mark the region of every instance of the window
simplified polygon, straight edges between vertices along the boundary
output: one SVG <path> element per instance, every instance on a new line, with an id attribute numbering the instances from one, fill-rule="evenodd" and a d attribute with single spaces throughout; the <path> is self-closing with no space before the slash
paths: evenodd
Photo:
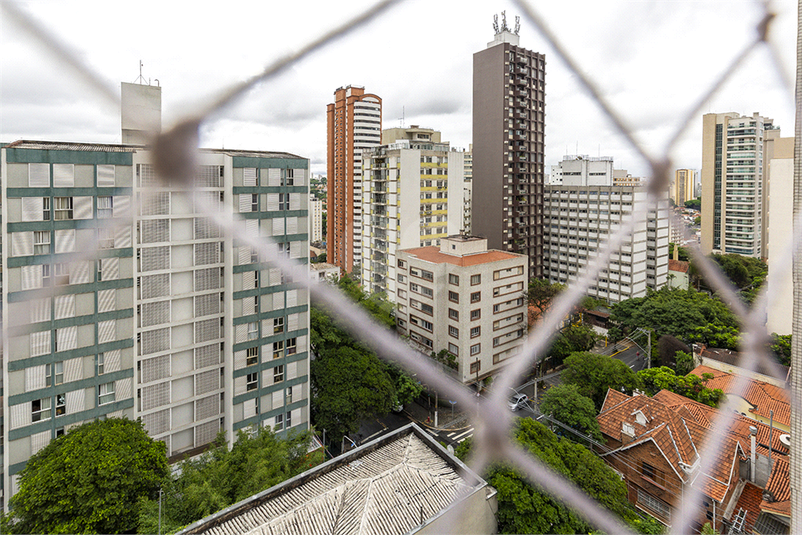
<path id="1" fill-rule="evenodd" d="M 401 274 L 397 274 L 397 279 L 399 283 L 404 283 L 406 279 L 405 275 Z"/>
<path id="2" fill-rule="evenodd" d="M 43 200 L 43 221 L 48 221 L 51 219 L 50 214 L 51 213 L 50 198 L 48 197 L 44 197 Z"/>
<path id="3" fill-rule="evenodd" d="M 56 395 L 55 411 L 55 415 L 58 416 L 62 415 L 66 413 L 66 397 L 64 393 Z"/>
<path id="4" fill-rule="evenodd" d="M 297 339 L 295 338 L 291 338 L 287 340 L 286 341 L 286 349 L 285 351 L 286 355 L 292 355 L 296 353 L 297 349 Z"/>
<path id="5" fill-rule="evenodd" d="M 56 286 L 63 285 L 68 285 L 70 277 L 68 267 L 66 263 L 55 263 L 54 266 L 54 282 Z"/>
<path id="6" fill-rule="evenodd" d="M 422 270 L 421 270 L 420 274 L 423 279 L 429 281 L 433 281 L 433 273 L 428 271 Z"/>
<path id="7" fill-rule="evenodd" d="M 101 405 L 113 402 L 115 400 L 115 396 L 114 383 L 112 382 L 99 385 L 98 390 L 98 404 Z"/>
<path id="8" fill-rule="evenodd" d="M 73 197 L 54 197 L 54 220 L 73 220 Z"/>
<path id="9" fill-rule="evenodd" d="M 98 228 L 98 241 L 97 245 L 99 249 L 110 249 L 114 247 L 114 229 L 104 228 Z"/>
<path id="10" fill-rule="evenodd" d="M 472 293 L 471 294 L 471 303 L 477 303 L 477 302 L 481 301 L 481 292 L 474 292 Z"/>
<path id="11" fill-rule="evenodd" d="M 470 364 L 470 374 L 478 374 L 481 368 L 481 361 L 477 360 Z M 478 346 L 474 346 L 471 349 L 473 355 L 473 348 Z"/>
<path id="12" fill-rule="evenodd" d="M 246 366 L 256 365 L 258 361 L 258 347 L 253 347 L 246 350 Z"/>
<path id="13" fill-rule="evenodd" d="M 398 261 L 397 259 L 397 267 L 404 269 L 406 264 L 405 261 L 399 259 Z"/>
<path id="14" fill-rule="evenodd" d="M 480 336 L 481 332 L 481 327 L 479 326 L 475 326 L 477 327 L 472 327 L 470 330 L 470 337 L 473 338 Z"/>
<path id="15" fill-rule="evenodd" d="M 48 264 L 43 264 L 42 267 L 42 287 L 46 287 L 50 286 L 51 276 L 51 266 Z"/>
<path id="16" fill-rule="evenodd" d="M 481 318 L 481 309 L 475 309 L 470 311 L 470 320 L 473 321 Z"/>
<path id="17" fill-rule="evenodd" d="M 113 218 L 113 198 L 110 196 L 98 196 L 97 199 L 97 218 L 102 219 Z"/>
<path id="18" fill-rule="evenodd" d="M 476 285 L 481 284 L 481 274 L 476 274 L 471 276 L 471 285 Z"/>
<path id="19" fill-rule="evenodd" d="M 252 322 L 248 323 L 248 333 L 247 331 L 248 340 L 253 340 L 258 338 L 258 322 Z"/>
<path id="20" fill-rule="evenodd" d="M 41 399 L 31 401 L 32 413 L 32 422 L 45 421 L 51 419 L 51 398 L 45 398 Z"/>
<path id="21" fill-rule="evenodd" d="M 660 500 L 643 491 L 638 488 L 637 495 L 637 504 L 657 513 L 661 517 L 665 519 L 670 519 L 670 510 L 668 505 Z"/>
<path id="22" fill-rule="evenodd" d="M 275 416 L 275 420 L 274 431 L 278 431 L 283 430 L 284 426 L 283 419 L 283 414 L 279 414 Z"/>
<path id="23" fill-rule="evenodd" d="M 449 309 L 448 314 L 449 318 L 454 320 L 459 321 L 459 313 L 458 311 L 453 309 Z"/>
<path id="24" fill-rule="evenodd" d="M 458 356 L 459 354 L 459 350 L 458 346 L 452 343 L 448 343 L 448 352 L 454 355 L 454 356 Z"/>
<path id="25" fill-rule="evenodd" d="M 459 336 L 459 329 L 456 327 L 449 325 L 448 329 L 449 331 L 449 335 L 453 337 L 458 338 Z"/>
<path id="26" fill-rule="evenodd" d="M 34 255 L 45 254 L 49 254 L 50 252 L 51 236 L 50 231 L 34 231 Z"/>
<path id="27" fill-rule="evenodd" d="M 286 428 L 290 428 L 292 424 L 291 419 L 291 412 L 287 412 L 286 415 L 285 420 L 285 424 Z"/>
<path id="28" fill-rule="evenodd" d="M 661 486 L 665 486 L 665 472 L 656 468 L 648 463 L 644 462 L 642 464 L 642 470 L 643 476 L 647 478 Z"/>
<path id="29" fill-rule="evenodd" d="M 289 202 L 289 194 L 287 193 L 280 193 L 278 194 L 279 198 L 279 206 L 278 210 L 282 211 L 287 210 L 288 210 Z"/>
<path id="30" fill-rule="evenodd" d="M 258 385 L 258 372 L 247 374 L 246 379 L 246 391 L 251 391 L 257 389 Z"/>
<path id="31" fill-rule="evenodd" d="M 470 352 L 471 356 L 479 354 L 481 350 L 481 344 L 475 344 L 470 347 Z"/>
<path id="32" fill-rule="evenodd" d="M 448 291 L 449 301 L 457 303 L 459 302 L 459 295 L 458 293 L 453 291 Z"/>
<path id="33" fill-rule="evenodd" d="M 273 382 L 275 383 L 282 382 L 284 379 L 284 367 L 283 365 L 279 365 L 273 368 Z"/>
<path id="34" fill-rule="evenodd" d="M 53 364 L 46 364 L 46 386 L 52 386 L 62 384 L 64 381 L 63 365 L 63 361 L 60 361 Z"/>
<path id="35" fill-rule="evenodd" d="M 459 275 L 449 274 L 449 283 L 455 285 L 459 285 Z"/>
<path id="36" fill-rule="evenodd" d="M 292 403 L 292 389 L 293 388 L 289 387 L 285 389 L 285 404 L 288 405 Z M 288 414 L 288 421 L 289 419 L 289 412 Z"/>
<path id="37" fill-rule="evenodd" d="M 280 317 L 273 320 L 274 334 L 276 334 L 284 332 L 284 317 Z"/>
<path id="38" fill-rule="evenodd" d="M 251 212 L 257 212 L 259 211 L 258 206 L 258 194 L 252 194 L 251 197 Z"/>
<path id="39" fill-rule="evenodd" d="M 273 358 L 275 359 L 280 358 L 283 356 L 284 346 L 284 341 L 278 341 L 273 343 Z"/>
<path id="40" fill-rule="evenodd" d="M 104 353 L 100 352 L 97 356 L 97 375 L 103 375 L 105 370 L 105 360 Z"/>

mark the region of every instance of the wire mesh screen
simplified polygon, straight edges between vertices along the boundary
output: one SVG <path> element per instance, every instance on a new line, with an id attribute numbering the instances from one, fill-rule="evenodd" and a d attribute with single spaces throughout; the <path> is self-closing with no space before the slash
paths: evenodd
<path id="1" fill-rule="evenodd" d="M 277 246 L 271 237 L 254 235 L 237 214 L 219 209 L 214 198 L 196 195 L 193 202 L 212 222 L 256 251 L 293 280 L 308 287 L 314 298 L 338 311 L 345 326 L 383 357 L 399 363 L 434 389 L 463 406 L 477 406 L 473 416 L 476 426 L 472 467 L 480 474 L 493 460 L 511 461 L 540 487 L 571 506 L 597 528 L 608 533 L 628 532 L 620 521 L 574 485 L 516 446 L 509 437 L 514 418 L 506 408 L 507 394 L 517 378 L 542 359 L 559 324 L 583 296 L 635 225 L 648 217 L 646 204 L 637 209 L 614 231 L 577 281 L 561 294 L 540 323 L 528 335 L 523 354 L 510 363 L 497 379 L 491 394 L 477 401 L 472 391 L 442 374 L 436 365 L 381 328 L 364 329 L 372 321 L 366 313 L 349 302 L 329 286 L 309 280 L 306 266 L 294 262 L 289 256 L 276 254 Z M 698 120 L 707 102 L 759 52 L 764 52 L 763 61 L 771 62 L 792 103 L 794 97 L 792 76 L 784 67 L 772 31 L 774 15 L 771 4 L 754 2 L 763 15 L 749 36 L 737 36 L 730 45 L 741 50 L 718 76 L 699 81 L 703 88 L 700 96 L 673 124 L 666 144 L 657 150 L 641 141 L 622 110 L 613 105 L 600 84 L 590 76 L 573 54 L 570 45 L 563 42 L 531 2 L 520 0 L 512 2 L 528 24 L 534 25 L 551 48 L 547 51 L 568 69 L 601 112 L 647 165 L 647 189 L 653 203 L 665 196 L 675 164 L 671 156 L 690 124 Z M 398 0 L 382 0 L 340 26 L 332 27 L 309 39 L 309 43 L 266 67 L 262 72 L 226 89 L 216 101 L 192 111 L 168 130 L 152 138 L 154 179 L 186 185 L 187 190 L 208 185 L 196 183 L 200 126 L 238 102 L 247 101 L 250 91 L 259 83 L 274 80 L 280 84 L 282 74 L 344 36 L 357 34 L 373 21 L 390 15 L 391 9 L 423 10 L 420 4 Z M 769 280 L 766 289 L 750 309 L 744 306 L 720 269 L 694 246 L 690 248 L 693 260 L 713 287 L 739 317 L 743 328 L 741 368 L 752 371 L 762 364 L 780 378 L 781 373 L 766 351 L 767 336 L 764 318 L 779 286 Z M 5 15 L 63 64 L 65 76 L 80 78 L 114 107 L 119 105 L 118 97 L 86 63 L 12 1 L 2 1 Z M 732 411 L 721 411 L 700 454 L 702 473 L 713 463 L 733 417 Z M 690 531 L 691 511 L 703 500 L 697 485 L 686 489 L 672 529 L 677 533 Z M 166 192 L 142 198 L 141 205 L 123 208 L 141 214 L 160 213 Z M 785 258 L 776 274 L 778 280 L 790 272 L 796 244 L 790 235 L 783 247 Z M 142 233 L 156 241 L 166 241 L 166 228 L 143 228 Z M 104 246 L 96 242 L 74 254 L 76 261 L 94 259 L 92 248 Z M 211 244 L 205 249 L 195 249 L 194 255 L 216 261 L 217 244 Z M 142 322 L 165 311 L 150 308 L 142 310 Z M 162 374 L 159 362 L 152 362 L 142 373 Z M 166 422 L 152 418 L 145 425 L 151 430 L 166 426 Z M 733 389 L 741 393 L 747 384 L 741 379 Z M 792 406 L 796 413 L 798 399 L 791 391 Z M 107 228 L 116 232 L 114 219 L 108 219 Z M 797 451 L 798 437 L 793 438 L 792 448 Z M 50 296 L 50 290 L 41 290 L 41 297 Z M 155 391 L 148 396 L 164 395 Z"/>

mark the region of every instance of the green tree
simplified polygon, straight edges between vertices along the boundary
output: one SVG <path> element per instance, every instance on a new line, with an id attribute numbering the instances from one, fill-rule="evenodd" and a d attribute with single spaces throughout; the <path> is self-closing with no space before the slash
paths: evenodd
<path id="1" fill-rule="evenodd" d="M 687 201 L 685 201 L 684 206 L 687 208 L 695 209 L 697 210 L 701 210 L 701 198 L 694 198 L 696 199 L 691 199 Z"/>
<path id="2" fill-rule="evenodd" d="M 773 353 L 780 364 L 787 366 L 790 366 L 792 334 L 784 335 L 779 335 L 776 333 L 772 333 L 770 348 Z"/>
<path id="3" fill-rule="evenodd" d="M 566 367 L 561 376 L 564 383 L 575 385 L 579 393 L 593 400 L 596 410 L 600 410 L 607 392 L 610 388 L 631 394 L 633 390 L 640 387 L 640 381 L 636 373 L 620 360 L 608 356 L 591 353 L 574 353 L 565 360 Z"/>
<path id="4" fill-rule="evenodd" d="M 554 367 L 559 366 L 572 353 L 588 351 L 593 348 L 598 337 L 592 327 L 585 325 L 571 324 L 560 332 L 552 344 L 549 353 Z"/>
<path id="5" fill-rule="evenodd" d="M 179 470 L 168 479 L 163 486 L 162 507 L 162 532 L 170 533 L 296 475 L 320 463 L 324 459 L 321 451 L 308 454 L 310 432 L 292 433 L 286 437 L 278 437 L 269 428 L 260 427 L 238 431 L 237 440 L 229 451 L 224 433 L 220 433 L 210 449 L 198 458 L 182 462 Z M 142 501 L 139 529 L 140 533 L 156 533 L 158 528 L 158 496 Z"/>
<path id="6" fill-rule="evenodd" d="M 686 375 L 690 373 L 694 368 L 694 359 L 693 354 L 682 351 L 678 351 L 675 353 L 676 369 L 677 374 L 682 375 Z"/>
<path id="7" fill-rule="evenodd" d="M 592 437 L 598 442 L 603 439 L 596 416 L 597 412 L 593 402 L 590 398 L 582 395 L 574 384 L 561 384 L 548 389 L 544 395 L 540 404 L 540 411 L 577 430 Z"/>
<path id="8" fill-rule="evenodd" d="M 637 375 L 641 382 L 643 390 L 651 397 L 661 390 L 665 389 L 693 400 L 716 408 L 725 398 L 724 392 L 720 389 L 709 389 L 703 383 L 714 376 L 710 374 L 704 374 L 700 377 L 692 374 L 684 375 L 676 375 L 674 371 L 665 366 L 657 368 L 652 368 L 639 371 Z"/>
<path id="9" fill-rule="evenodd" d="M 547 280 L 533 278 L 529 282 L 527 296 L 529 305 L 535 307 L 538 311 L 540 316 L 548 308 L 553 300 L 559 293 L 565 289 L 564 285 L 557 283 L 551 283 Z"/>
<path id="10" fill-rule="evenodd" d="M 360 423 L 365 418 L 385 415 L 392 409 L 396 394 L 395 385 L 387 371 L 387 367 L 374 353 L 345 346 L 336 349 L 319 353 L 315 359 L 311 361 L 312 403 L 313 421 L 317 429 L 324 429 L 333 442 L 339 442 L 344 435 L 358 431 Z"/>
<path id="11" fill-rule="evenodd" d="M 58 438 L 29 459 L 20 474 L 19 491 L 9 500 L 10 514 L 3 518 L 3 530 L 7 533 L 120 533 L 135 530 L 138 524 L 140 498 L 153 494 L 169 473 L 164 443 L 150 439 L 140 422 L 124 419 L 110 418 L 103 421 L 89 422 L 70 430 L 66 435 Z"/>
<path id="12" fill-rule="evenodd" d="M 388 372 L 395 386 L 396 396 L 393 405 L 408 405 L 417 399 L 423 393 L 423 385 L 407 373 L 399 366 L 391 363 L 387 367 Z"/>
<path id="13" fill-rule="evenodd" d="M 678 249 L 678 260 L 683 261 L 690 261 L 691 259 L 689 254 L 686 248 L 679 246 Z M 672 241 L 669 245 L 669 257 L 674 259 L 674 249 L 676 246 Z"/>

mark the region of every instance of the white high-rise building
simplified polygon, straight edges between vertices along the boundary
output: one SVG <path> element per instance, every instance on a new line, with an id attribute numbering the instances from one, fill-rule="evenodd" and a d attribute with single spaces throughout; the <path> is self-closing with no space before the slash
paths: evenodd
<path id="1" fill-rule="evenodd" d="M 544 195 L 544 263 L 546 276 L 551 282 L 567 283 L 576 280 L 607 238 L 638 204 L 647 202 L 646 188 L 639 186 L 614 185 L 613 162 L 611 158 L 568 157 L 551 173 L 561 177 L 561 183 L 546 185 Z M 651 205 L 647 220 L 638 224 L 588 290 L 590 296 L 614 302 L 645 295 L 647 288 L 659 288 L 666 284 L 668 277 L 669 207 L 667 197 L 660 200 L 657 207 Z"/>
<path id="2" fill-rule="evenodd" d="M 369 292 L 384 292 L 392 303 L 396 301 L 395 282 L 396 252 L 401 249 L 439 244 L 442 238 L 462 231 L 464 173 L 463 168 L 464 152 L 450 149 L 448 142 L 440 142 L 440 133 L 430 129 L 422 129 L 414 126 L 407 129 L 393 129 L 385 132 L 385 139 L 389 143 L 363 153 L 364 170 L 363 175 L 364 197 L 362 279 L 363 287 Z"/>
<path id="3" fill-rule="evenodd" d="M 273 236 L 279 243 L 274 252 L 304 261 L 308 254 L 308 160 L 287 153 L 220 150 L 200 150 L 198 172 L 192 185 L 166 184 L 156 178 L 149 150 L 138 146 L 18 141 L 1 147 L 2 219 L 3 322 L 3 486 L 5 503 L 15 490 L 16 476 L 31 456 L 72 426 L 106 416 L 141 418 L 149 435 L 165 443 L 172 459 L 202 450 L 222 429 L 232 441 L 238 430 L 253 425 L 270 426 L 279 432 L 309 429 L 308 352 L 309 321 L 307 292 L 270 265 L 269 260 L 221 229 L 209 217 L 208 209 L 237 211 L 251 233 Z M 97 247 L 97 256 L 83 256 Z"/>
<path id="4" fill-rule="evenodd" d="M 320 243 L 323 239 L 323 217 L 323 201 L 319 199 L 314 195 L 310 195 L 309 200 L 309 207 L 310 221 L 309 225 L 310 229 L 310 243 Z"/>

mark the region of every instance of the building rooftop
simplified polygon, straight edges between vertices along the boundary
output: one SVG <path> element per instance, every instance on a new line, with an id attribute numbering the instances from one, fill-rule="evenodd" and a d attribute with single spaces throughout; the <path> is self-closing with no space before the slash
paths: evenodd
<path id="1" fill-rule="evenodd" d="M 427 262 L 438 264 L 445 263 L 465 267 L 495 262 L 517 258 L 521 256 L 516 254 L 495 250 L 461 256 L 452 255 L 441 252 L 439 246 L 429 246 L 404 250 L 407 253 Z"/>
<path id="2" fill-rule="evenodd" d="M 149 147 L 142 145 L 87 143 L 27 140 L 19 140 L 5 145 L 4 148 L 11 149 L 46 150 L 57 150 L 91 152 L 135 152 L 139 150 L 149 150 Z M 300 156 L 284 152 L 259 151 L 228 149 L 200 148 L 199 152 L 223 154 L 233 157 L 276 158 L 306 159 Z"/>
<path id="3" fill-rule="evenodd" d="M 485 482 L 458 460 L 449 454 L 427 434 L 413 423 L 369 443 L 193 524 L 182 530 L 179 534 L 299 534 L 401 534 L 416 530 L 476 492 L 482 492 L 483 499 L 490 489 Z"/>
<path id="4" fill-rule="evenodd" d="M 754 407 L 749 411 L 766 419 L 770 419 L 770 411 L 773 411 L 774 421 L 786 426 L 790 426 L 790 400 L 788 392 L 783 388 L 771 384 L 746 377 L 742 377 L 746 387 L 741 397 Z M 709 373 L 715 376 L 705 382 L 705 386 L 712 389 L 722 389 L 726 395 L 734 395 L 736 383 L 738 376 L 705 366 L 698 366 L 691 373 L 700 377 L 705 373 Z"/>
<path id="5" fill-rule="evenodd" d="M 673 259 L 669 259 L 669 271 L 672 271 L 684 273 L 688 273 L 689 271 L 690 263 L 686 261 L 675 260 Z"/>

